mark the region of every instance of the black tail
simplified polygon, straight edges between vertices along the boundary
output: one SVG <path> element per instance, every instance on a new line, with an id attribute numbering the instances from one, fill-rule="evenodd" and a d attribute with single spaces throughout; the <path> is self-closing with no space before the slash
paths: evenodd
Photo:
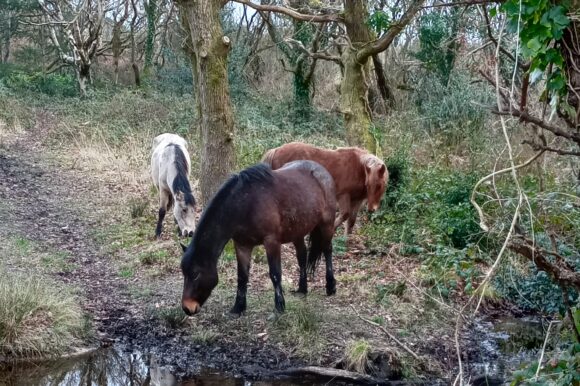
<path id="1" fill-rule="evenodd" d="M 323 250 L 322 241 L 322 236 L 321 232 L 319 228 L 315 228 L 310 234 L 309 241 L 309 248 L 307 262 L 307 272 L 309 275 L 313 275 L 320 260 L 322 255 Z"/>

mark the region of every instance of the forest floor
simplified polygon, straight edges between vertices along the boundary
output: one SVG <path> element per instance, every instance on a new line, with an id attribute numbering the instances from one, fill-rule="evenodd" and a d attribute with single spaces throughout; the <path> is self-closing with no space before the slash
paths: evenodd
<path id="1" fill-rule="evenodd" d="M 75 289 L 85 310 L 93 322 L 96 344 L 105 345 L 114 342 L 125 347 L 153 353 L 179 376 L 189 375 L 210 368 L 236 375 L 263 377 L 273 371 L 307 364 L 356 369 L 359 352 L 375 353 L 375 369 L 381 377 L 413 379 L 431 384 L 437 379 L 450 379 L 455 372 L 457 361 L 453 337 L 456 308 L 421 289 L 420 262 L 397 255 L 398 245 L 393 245 L 385 255 L 368 250 L 362 237 L 356 234 L 347 243 L 339 237 L 335 246 L 335 271 L 338 283 L 336 296 L 326 297 L 321 269 L 309 286 L 311 291 L 305 299 L 290 294 L 297 282 L 298 267 L 291 247 L 284 248 L 283 271 L 287 310 L 281 317 L 273 314 L 273 293 L 266 262 L 257 254 L 251 272 L 247 313 L 234 320 L 227 314 L 235 296 L 236 270 L 234 256 L 227 249 L 219 263 L 220 282 L 200 314 L 186 318 L 180 307 L 182 278 L 179 266 L 180 251 L 172 219 L 166 220 L 163 241 L 152 240 L 155 225 L 156 195 L 149 182 L 147 159 L 125 162 L 102 145 L 91 148 L 59 143 L 51 138 L 52 116 L 39 111 L 32 129 L 0 133 L 0 233 L 3 262 L 8 270 L 39 273 L 55 278 Z M 464 361 L 477 357 L 477 347 L 464 340 Z M 385 328 L 418 356 L 417 361 L 380 329 Z"/>

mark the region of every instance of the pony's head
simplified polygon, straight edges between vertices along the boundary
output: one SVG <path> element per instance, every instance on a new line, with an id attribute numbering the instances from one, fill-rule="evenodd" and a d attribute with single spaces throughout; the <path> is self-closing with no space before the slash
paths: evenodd
<path id="1" fill-rule="evenodd" d="M 195 208 L 195 199 L 191 193 L 185 193 L 178 191 L 175 195 L 175 202 L 173 210 L 175 220 L 176 220 L 180 230 L 180 234 L 183 236 L 193 236 L 196 227 L 195 216 L 196 215 Z"/>
<path id="2" fill-rule="evenodd" d="M 369 212 L 374 212 L 379 208 L 382 197 L 385 191 L 388 180 L 388 172 L 384 163 L 380 159 L 373 155 L 368 154 L 362 157 L 363 165 L 364 163 L 366 177 L 365 182 L 367 193 L 367 208 Z"/>
<path id="3" fill-rule="evenodd" d="M 185 253 L 182 259 L 181 267 L 184 278 L 184 284 L 182 296 L 182 308 L 187 315 L 193 315 L 200 311 L 201 308 L 211 294 L 213 289 L 218 285 L 218 277 L 217 268 L 212 264 L 193 264 L 194 258 L 193 256 L 195 253 L 193 248 L 189 248 Z"/>

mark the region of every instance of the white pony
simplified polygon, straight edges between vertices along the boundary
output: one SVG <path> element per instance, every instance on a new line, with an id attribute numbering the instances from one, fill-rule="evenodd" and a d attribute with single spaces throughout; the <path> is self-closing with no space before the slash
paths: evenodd
<path id="1" fill-rule="evenodd" d="M 173 213 L 179 227 L 181 236 L 192 236 L 195 229 L 195 201 L 188 178 L 190 173 L 190 161 L 186 141 L 177 134 L 165 133 L 154 138 L 152 148 L 151 167 L 152 179 L 160 194 L 160 201 L 159 216 L 155 234 L 158 239 L 161 234 L 163 220 L 167 211 L 173 205 Z"/>

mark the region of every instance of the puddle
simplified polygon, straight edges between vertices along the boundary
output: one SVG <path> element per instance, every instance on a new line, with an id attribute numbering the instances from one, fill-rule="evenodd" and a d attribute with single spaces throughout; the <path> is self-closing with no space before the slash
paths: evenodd
<path id="1" fill-rule="evenodd" d="M 304 385 L 323 385 L 327 383 L 301 379 L 287 380 L 255 381 L 242 378 L 229 377 L 209 372 L 194 378 L 178 381 L 169 369 L 158 365 L 154 357 L 137 353 L 125 353 L 113 348 L 97 350 L 74 358 L 37 363 L 20 364 L 0 369 L 0 386 L 124 386 L 128 385 L 135 386 L 281 386 Z"/>
<path id="2" fill-rule="evenodd" d="M 494 320 L 479 319 L 474 322 L 472 342 L 476 344 L 478 353 L 469 361 L 470 372 L 475 375 L 485 375 L 497 380 L 508 380 L 512 372 L 517 369 L 525 362 L 533 361 L 538 358 L 545 336 L 545 328 L 539 319 L 529 318 L 501 318 Z M 503 384 L 503 381 L 498 383 Z"/>

